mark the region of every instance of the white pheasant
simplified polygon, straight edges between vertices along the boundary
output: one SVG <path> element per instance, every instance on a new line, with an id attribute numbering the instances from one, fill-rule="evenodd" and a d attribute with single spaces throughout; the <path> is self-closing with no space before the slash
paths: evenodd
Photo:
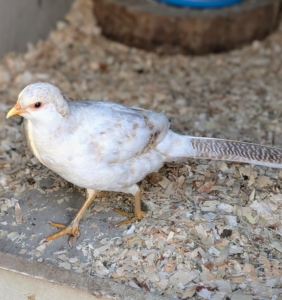
<path id="1" fill-rule="evenodd" d="M 189 157 L 250 163 L 277 168 L 282 168 L 282 150 L 274 148 L 247 143 L 218 139 L 178 135 L 169 129 L 170 123 L 168 119 L 164 114 L 138 108 L 133 108 L 110 102 L 88 101 L 67 101 L 57 87 L 48 83 L 36 83 L 28 86 L 20 93 L 16 105 L 7 113 L 7 118 L 16 115 L 20 115 L 26 119 L 25 125 L 28 144 L 40 162 L 70 182 L 74 184 L 87 189 L 87 199 L 68 226 L 50 221 L 50 225 L 57 227 L 61 230 L 45 238 L 46 242 L 68 234 L 70 246 L 74 237 L 79 237 L 79 222 L 86 209 L 97 195 L 99 191 L 113 191 L 133 194 L 135 201 L 134 214 L 120 212 L 130 219 L 118 225 L 127 224 L 142 218 L 145 213 L 141 209 L 141 194 L 137 182 L 141 181 L 147 174 L 158 170 L 167 162 Z"/>

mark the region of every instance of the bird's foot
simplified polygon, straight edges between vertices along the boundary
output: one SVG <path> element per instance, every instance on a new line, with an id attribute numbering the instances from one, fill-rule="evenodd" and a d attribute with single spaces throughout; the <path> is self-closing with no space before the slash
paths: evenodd
<path id="1" fill-rule="evenodd" d="M 42 242 L 48 242 L 50 241 L 58 238 L 65 235 L 69 235 L 68 242 L 71 247 L 72 247 L 74 237 L 76 237 L 76 239 L 78 239 L 80 235 L 79 226 L 78 227 L 79 221 L 74 219 L 69 225 L 65 225 L 60 223 L 52 222 L 48 222 L 48 224 L 61 230 L 53 234 L 46 237 Z"/>
<path id="2" fill-rule="evenodd" d="M 136 216 L 132 213 L 128 213 L 121 210 L 115 209 L 114 210 L 115 212 L 124 216 L 128 218 L 128 220 L 123 221 L 117 224 L 117 228 L 118 227 L 125 225 L 131 224 L 138 220 L 141 220 L 147 213 L 148 212 L 140 211 Z"/>

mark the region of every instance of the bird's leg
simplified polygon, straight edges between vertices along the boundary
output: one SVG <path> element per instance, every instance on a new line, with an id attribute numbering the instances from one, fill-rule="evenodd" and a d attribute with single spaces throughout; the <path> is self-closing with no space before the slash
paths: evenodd
<path id="1" fill-rule="evenodd" d="M 133 223 L 134 222 L 137 220 L 140 220 L 147 212 L 142 211 L 141 208 L 141 192 L 139 188 L 138 190 L 134 196 L 134 215 L 133 213 L 129 213 L 116 209 L 114 211 L 124 216 L 128 217 L 128 220 L 123 221 L 118 224 L 118 226 L 121 226 Z"/>
<path id="2" fill-rule="evenodd" d="M 78 238 L 80 234 L 79 227 L 79 222 L 83 215 L 86 210 L 92 202 L 99 192 L 97 191 L 88 189 L 87 192 L 87 196 L 86 200 L 73 219 L 69 225 L 66 225 L 58 223 L 53 222 L 49 222 L 50 225 L 55 227 L 61 230 L 47 237 L 43 240 L 43 242 L 47 242 L 58 238 L 67 234 L 69 235 L 69 239 L 68 241 L 71 247 L 74 237 Z"/>

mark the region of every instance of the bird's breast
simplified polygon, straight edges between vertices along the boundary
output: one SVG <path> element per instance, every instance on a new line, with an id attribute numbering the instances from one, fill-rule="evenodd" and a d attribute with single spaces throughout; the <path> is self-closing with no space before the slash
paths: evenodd
<path id="1" fill-rule="evenodd" d="M 39 153 L 38 148 L 36 144 L 37 144 L 35 139 L 33 131 L 33 126 L 32 124 L 28 119 L 25 123 L 25 130 L 27 143 L 30 149 L 33 153 L 36 158 L 42 163 L 41 157 Z"/>
<path id="2" fill-rule="evenodd" d="M 66 146 L 62 141 L 63 135 L 61 139 L 53 132 L 51 132 L 42 128 L 36 128 L 29 120 L 26 125 L 26 137 L 29 147 L 37 159 L 43 164 L 51 169 L 54 169 L 54 166 L 61 167 L 66 164 L 65 161 L 65 157 L 64 153 Z"/>

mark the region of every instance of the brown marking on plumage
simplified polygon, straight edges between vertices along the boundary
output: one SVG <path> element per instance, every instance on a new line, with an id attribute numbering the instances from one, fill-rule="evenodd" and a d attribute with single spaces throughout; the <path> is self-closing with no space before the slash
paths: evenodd
<path id="1" fill-rule="evenodd" d="M 144 116 L 144 120 L 147 127 L 151 130 L 155 129 L 154 128 L 154 126 L 151 122 L 147 116 Z"/>
<path id="2" fill-rule="evenodd" d="M 105 131 L 101 131 L 100 134 L 101 135 L 106 134 L 106 132 Z"/>
<path id="3" fill-rule="evenodd" d="M 103 148 L 101 144 L 97 141 L 93 141 L 90 143 L 93 153 L 94 151 L 95 155 L 99 155 L 103 152 Z"/>
<path id="4" fill-rule="evenodd" d="M 71 135 L 75 133 L 79 128 L 79 126 L 77 125 L 73 125 L 72 123 L 70 127 L 69 125 L 68 131 L 70 135 L 71 133 Z"/>
<path id="5" fill-rule="evenodd" d="M 131 164 L 130 167 L 130 172 L 132 176 L 135 172 L 135 168 L 133 164 Z"/>
<path id="6" fill-rule="evenodd" d="M 110 164 L 113 165 L 117 164 L 119 162 L 117 158 L 116 160 L 110 161 Z"/>
<path id="7" fill-rule="evenodd" d="M 111 165 L 119 164 L 120 162 L 120 153 L 122 148 L 120 149 L 116 149 L 112 152 L 112 156 L 111 157 L 107 159 L 107 162 Z M 103 155 L 102 152 L 100 153 L 101 157 Z M 104 158 L 105 160 L 105 157 Z"/>
<path id="8" fill-rule="evenodd" d="M 103 154 L 103 148 L 99 142 L 97 141 L 92 141 L 90 144 L 91 150 L 94 154 L 95 160 L 96 161 L 100 162 L 101 161 L 104 159 Z"/>
<path id="9" fill-rule="evenodd" d="M 91 145 L 94 149 L 98 149 L 99 147 L 99 143 L 95 141 L 93 141 L 92 140 Z"/>
<path id="10" fill-rule="evenodd" d="M 141 155 L 139 154 L 145 153 L 151 149 L 156 146 L 156 142 L 161 132 L 159 131 L 156 132 L 152 134 L 151 135 L 149 140 L 145 147 L 139 152 L 135 155 Z"/>
<path id="11" fill-rule="evenodd" d="M 135 138 L 137 134 L 137 130 L 139 126 L 138 123 L 134 123 L 133 126 L 133 132 L 131 136 L 134 138 Z"/>

